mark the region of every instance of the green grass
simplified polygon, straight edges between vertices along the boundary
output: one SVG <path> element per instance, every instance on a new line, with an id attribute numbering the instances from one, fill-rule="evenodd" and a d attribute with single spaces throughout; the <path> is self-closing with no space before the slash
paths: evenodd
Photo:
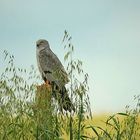
<path id="1" fill-rule="evenodd" d="M 41 80 L 32 66 L 30 71 L 16 67 L 14 61 L 15 61 L 14 56 L 10 55 L 7 51 L 4 51 L 4 66 L 3 71 L 0 76 L 0 140 L 70 140 L 134 140 L 140 140 L 140 98 L 139 96 L 135 97 L 136 106 L 133 110 L 127 107 L 125 112 L 121 113 L 117 113 L 110 116 L 106 115 L 97 117 L 93 115 L 93 118 L 90 111 L 90 105 L 88 95 L 88 74 L 84 73 L 82 69 L 82 62 L 79 60 L 75 61 L 73 57 L 73 52 L 74 48 L 71 42 L 71 38 L 67 32 L 65 32 L 64 38 L 63 42 L 66 50 L 66 54 L 64 58 L 67 63 L 67 71 L 69 75 L 70 83 L 69 87 L 67 89 L 72 102 L 74 103 L 75 109 L 77 111 L 71 113 L 65 112 L 61 112 L 57 103 L 52 97 L 51 89 L 49 90 L 43 85 L 39 86 L 37 81 Z M 80 80 L 77 78 L 80 74 Z"/>

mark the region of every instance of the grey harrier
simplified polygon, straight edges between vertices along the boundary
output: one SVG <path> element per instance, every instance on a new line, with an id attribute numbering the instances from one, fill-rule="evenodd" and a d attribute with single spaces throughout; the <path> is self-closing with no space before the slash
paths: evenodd
<path id="1" fill-rule="evenodd" d="M 66 73 L 64 68 L 62 64 L 58 58 L 52 51 L 50 48 L 50 46 L 47 40 L 41 39 L 36 42 L 36 51 L 37 61 L 38 67 L 42 77 L 45 82 L 46 83 L 51 85 L 52 87 L 52 92 L 55 99 L 59 101 L 58 102 L 61 108 L 61 110 L 63 109 L 67 111 L 67 110 L 71 112 L 74 108 L 73 104 L 71 102 L 66 89 L 65 86 L 69 81 L 67 73 Z"/>

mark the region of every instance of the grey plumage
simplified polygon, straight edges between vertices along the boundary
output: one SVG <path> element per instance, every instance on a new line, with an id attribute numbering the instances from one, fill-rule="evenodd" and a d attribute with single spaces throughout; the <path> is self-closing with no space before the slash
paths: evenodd
<path id="1" fill-rule="evenodd" d="M 57 99 L 62 109 L 63 107 L 66 110 L 70 110 L 68 111 L 74 110 L 74 108 L 68 96 L 65 86 L 69 81 L 67 73 L 66 73 L 64 68 L 62 64 L 58 58 L 52 51 L 50 48 L 48 41 L 43 39 L 41 39 L 36 42 L 36 51 L 37 61 L 38 67 L 42 77 L 46 83 L 46 80 L 50 82 L 54 88 L 54 85 L 58 90 L 58 92 L 53 91 L 55 99 Z"/>

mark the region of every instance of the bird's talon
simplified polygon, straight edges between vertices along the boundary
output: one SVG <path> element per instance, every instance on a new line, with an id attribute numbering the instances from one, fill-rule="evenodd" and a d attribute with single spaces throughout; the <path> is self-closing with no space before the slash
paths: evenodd
<path id="1" fill-rule="evenodd" d="M 45 84 L 48 90 L 51 90 L 51 86 L 50 81 L 46 81 Z"/>

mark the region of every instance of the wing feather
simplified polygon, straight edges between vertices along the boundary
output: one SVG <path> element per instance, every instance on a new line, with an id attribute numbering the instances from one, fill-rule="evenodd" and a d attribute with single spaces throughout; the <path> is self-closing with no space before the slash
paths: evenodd
<path id="1" fill-rule="evenodd" d="M 62 64 L 58 58 L 50 49 L 48 50 L 49 49 L 45 49 L 41 51 L 39 55 L 39 61 L 41 69 L 42 69 L 43 73 L 47 80 L 48 79 L 50 81 L 54 81 L 59 84 L 57 85 L 59 86 L 63 86 L 67 83 L 69 82 L 68 76 Z M 44 71 L 49 71 L 49 73 L 45 73 L 46 72 Z"/>

